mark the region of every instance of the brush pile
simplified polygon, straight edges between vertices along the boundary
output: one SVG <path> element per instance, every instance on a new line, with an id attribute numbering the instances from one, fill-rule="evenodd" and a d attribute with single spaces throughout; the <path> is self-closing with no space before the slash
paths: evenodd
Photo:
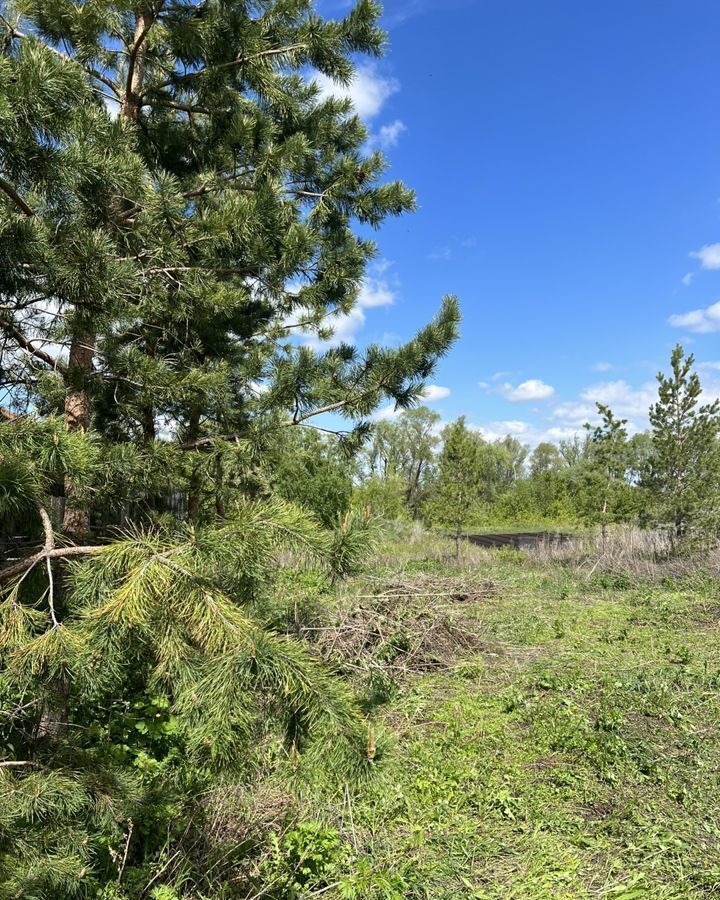
<path id="1" fill-rule="evenodd" d="M 340 610 L 336 624 L 322 631 L 316 643 L 321 654 L 334 665 L 357 670 L 379 669 L 394 678 L 449 667 L 461 657 L 478 653 L 484 648 L 479 618 L 468 614 L 468 606 L 482 603 L 496 594 L 496 587 L 492 582 L 464 574 L 452 577 L 418 574 L 396 577 L 391 581 L 370 577 L 364 579 L 358 591 L 348 595 Z"/>

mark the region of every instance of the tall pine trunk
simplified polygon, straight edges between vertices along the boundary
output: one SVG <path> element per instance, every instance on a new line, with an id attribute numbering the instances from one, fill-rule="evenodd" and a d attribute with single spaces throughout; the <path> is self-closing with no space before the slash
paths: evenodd
<path id="1" fill-rule="evenodd" d="M 90 428 L 92 409 L 92 402 L 89 389 L 89 381 L 93 366 L 93 349 L 95 341 L 95 335 L 89 331 L 73 339 L 70 349 L 66 383 L 65 415 L 67 428 L 71 431 L 78 430 L 86 431 Z M 83 542 L 89 533 L 90 521 L 89 511 L 84 503 L 78 500 L 78 487 L 73 478 L 67 474 L 64 479 L 65 506 L 61 531 L 63 535 L 76 542 Z"/>
<path id="2" fill-rule="evenodd" d="M 203 482 L 201 471 L 201 465 L 200 459 L 192 469 L 189 483 L 187 515 L 190 522 L 197 522 L 201 508 L 201 494 Z M 199 437 L 200 431 L 200 411 L 197 409 L 192 409 L 189 416 L 188 430 L 187 432 L 189 441 L 194 441 Z"/>
<path id="3" fill-rule="evenodd" d="M 86 328 L 74 337 L 71 343 L 65 381 L 66 389 L 65 406 L 66 426 L 69 431 L 89 429 L 92 417 L 92 401 L 89 383 L 93 368 L 93 350 L 96 340 L 95 330 Z M 144 73 L 145 38 L 152 23 L 151 13 L 145 12 L 137 16 L 125 96 L 120 113 L 132 121 L 137 121 L 142 105 L 141 93 Z M 60 675 L 50 686 L 37 727 L 36 737 L 43 742 L 56 740 L 62 736 L 67 726 L 71 683 L 66 675 Z M 61 534 L 76 543 L 86 542 L 90 531 L 90 513 L 86 501 L 80 499 L 80 488 L 71 475 L 64 475 L 64 508 Z M 61 565 L 55 576 L 56 601 L 61 605 L 64 591 L 64 573 Z M 154 417 L 152 411 L 145 410 L 143 428 L 146 438 L 154 436 Z"/>
<path id="4" fill-rule="evenodd" d="M 142 93 L 145 64 L 146 47 L 145 43 L 147 35 L 154 21 L 153 12 L 149 9 L 144 9 L 136 17 L 132 48 L 129 56 L 127 79 L 124 98 L 121 105 L 120 114 L 133 121 L 138 120 L 142 106 Z"/>
<path id="5" fill-rule="evenodd" d="M 88 431 L 91 422 L 92 403 L 89 387 L 89 380 L 93 366 L 94 333 L 87 330 L 73 338 L 70 348 L 68 364 L 65 377 L 66 395 L 64 408 L 67 430 Z M 53 743 L 64 735 L 67 726 L 71 685 L 67 674 L 62 673 L 48 683 L 48 693 L 44 698 L 35 736 L 42 744 Z M 63 536 L 76 543 L 83 543 L 87 541 L 90 528 L 90 515 L 86 501 L 79 498 L 81 489 L 72 476 L 67 473 L 64 477 L 64 511 L 60 530 Z M 54 604 L 62 622 L 63 596 L 65 592 L 65 567 L 60 563 L 53 574 Z"/>

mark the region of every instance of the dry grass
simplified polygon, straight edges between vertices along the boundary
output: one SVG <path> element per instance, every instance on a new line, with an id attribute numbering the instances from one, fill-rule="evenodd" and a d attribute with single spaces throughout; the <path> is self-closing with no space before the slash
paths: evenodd
<path id="1" fill-rule="evenodd" d="M 211 841 L 218 845 L 261 843 L 269 832 L 279 833 L 294 822 L 297 814 L 294 799 L 289 792 L 271 783 L 250 786 L 229 781 L 208 794 L 205 799 L 205 809 L 208 819 L 206 830 Z"/>
<path id="2" fill-rule="evenodd" d="M 604 568 L 620 569 L 639 562 L 655 563 L 668 557 L 672 548 L 667 533 L 658 531 L 651 531 L 630 527 L 609 530 L 604 538 L 599 532 L 594 532 L 576 535 L 561 543 L 549 541 L 540 542 L 530 556 L 535 563 L 556 562 L 582 568 L 593 562 L 601 561 Z"/>
<path id="3" fill-rule="evenodd" d="M 644 530 L 629 525 L 609 531 L 604 538 L 598 531 L 572 537 L 563 543 L 541 542 L 534 548 L 526 552 L 526 560 L 530 565 L 557 564 L 588 573 L 588 577 L 597 572 L 622 573 L 633 578 L 655 581 L 670 577 L 675 578 L 701 573 L 715 577 L 720 576 L 720 549 L 689 551 L 681 554 L 675 552 L 668 531 Z"/>

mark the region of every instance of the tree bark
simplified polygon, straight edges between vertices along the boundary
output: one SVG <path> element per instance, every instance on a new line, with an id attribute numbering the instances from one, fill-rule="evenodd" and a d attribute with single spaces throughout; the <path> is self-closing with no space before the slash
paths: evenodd
<path id="1" fill-rule="evenodd" d="M 409 491 L 408 502 L 411 509 L 412 518 L 415 522 L 419 517 L 419 501 L 418 499 L 420 480 L 423 465 L 423 461 L 419 460 L 417 465 Z"/>
<path id="2" fill-rule="evenodd" d="M 225 519 L 226 513 L 223 492 L 223 486 L 224 476 L 222 456 L 218 453 L 215 463 L 215 505 L 217 518 L 221 520 Z"/>
<path id="3" fill-rule="evenodd" d="M 70 683 L 67 675 L 61 675 L 49 685 L 50 691 L 43 701 L 40 717 L 35 734 L 36 740 L 45 744 L 54 742 L 63 737 L 67 728 L 68 721 L 70 694 Z"/>
<path id="4" fill-rule="evenodd" d="M 79 430 L 88 431 L 91 422 L 92 404 L 88 382 L 93 366 L 93 349 L 95 342 L 95 334 L 87 332 L 73 340 L 70 350 L 66 377 L 66 397 L 65 404 L 66 426 L 69 431 Z M 90 522 L 89 509 L 77 500 L 78 488 L 71 476 L 66 475 L 64 481 L 65 508 L 61 530 L 64 535 L 76 543 L 83 543 L 89 532 Z"/>
<path id="5" fill-rule="evenodd" d="M 200 513 L 202 482 L 201 467 L 202 463 L 199 460 L 192 470 L 188 492 L 188 520 L 191 522 L 197 522 Z M 188 436 L 191 442 L 199 437 L 199 430 L 200 414 L 199 410 L 193 409 L 190 414 L 188 429 Z"/>
<path id="6" fill-rule="evenodd" d="M 93 366 L 93 348 L 95 344 L 95 334 L 87 331 L 72 339 L 67 368 L 63 373 L 66 387 L 65 407 L 66 426 L 69 431 L 88 431 L 91 422 L 92 402 L 89 390 L 89 379 Z M 67 726 L 70 695 L 70 682 L 67 675 L 61 675 L 48 684 L 49 692 L 44 699 L 36 733 L 37 741 L 54 742 L 63 737 Z M 80 488 L 72 477 L 66 473 L 64 477 L 64 510 L 60 532 L 74 543 L 84 543 L 90 531 L 90 514 L 86 503 L 79 498 Z M 49 556 L 47 560 L 51 595 L 54 588 L 56 602 L 61 609 L 65 590 L 64 566 L 60 565 L 54 577 Z M 47 526 L 45 553 L 50 553 L 53 548 L 48 546 Z M 53 627 L 59 626 L 53 609 Z"/>
<path id="7" fill-rule="evenodd" d="M 121 105 L 120 114 L 132 121 L 138 120 L 142 106 L 142 92 L 145 68 L 146 48 L 146 38 L 155 18 L 151 10 L 146 9 L 137 15 L 135 26 L 132 45 L 129 52 L 128 71 L 125 93 Z"/>
<path id="8" fill-rule="evenodd" d="M 155 416 L 155 409 L 152 402 L 144 402 L 141 409 L 143 438 L 145 443 L 149 443 L 155 440 L 157 435 Z M 151 359 L 155 359 L 157 348 L 157 341 L 154 337 L 147 334 L 146 339 L 146 353 Z M 149 327 L 146 331 L 150 331 Z"/>
<path id="9" fill-rule="evenodd" d="M 150 404 L 145 404 L 142 409 L 142 416 L 143 438 L 144 442 L 149 443 L 155 440 L 156 436 L 156 430 L 154 410 Z"/>

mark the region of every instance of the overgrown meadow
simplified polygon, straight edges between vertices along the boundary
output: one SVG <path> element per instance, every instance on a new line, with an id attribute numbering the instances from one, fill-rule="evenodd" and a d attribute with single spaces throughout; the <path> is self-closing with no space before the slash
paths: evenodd
<path id="1" fill-rule="evenodd" d="M 241 897 L 428 898 L 684 898 L 712 896 L 720 887 L 720 726 L 717 568 L 713 562 L 664 566 L 591 566 L 596 558 L 580 542 L 559 561 L 542 552 L 482 551 L 466 545 L 458 563 L 450 542 L 407 527 L 386 545 L 379 563 L 337 591 L 328 589 L 318 607 L 318 581 L 288 575 L 284 588 L 295 626 L 358 691 L 367 720 L 366 768 L 329 772 L 325 756 L 308 770 L 302 765 L 264 781 L 261 787 L 215 794 L 214 839 L 242 836 L 257 843 L 240 869 L 253 885 Z"/>

